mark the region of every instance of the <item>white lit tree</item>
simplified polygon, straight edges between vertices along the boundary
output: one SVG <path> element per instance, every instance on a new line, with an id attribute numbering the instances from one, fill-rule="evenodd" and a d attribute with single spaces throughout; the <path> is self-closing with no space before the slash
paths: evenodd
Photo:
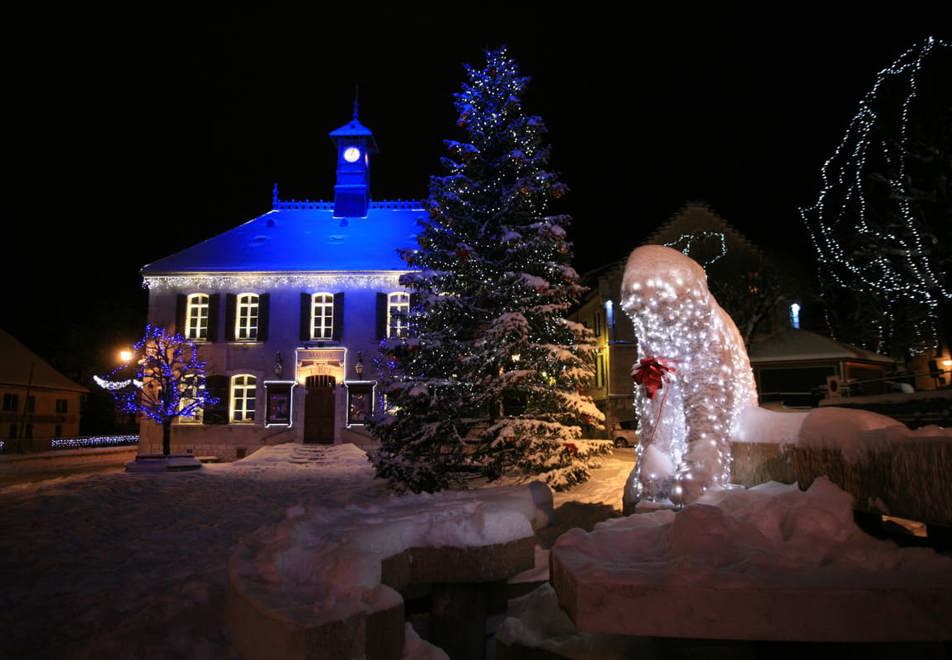
<path id="1" fill-rule="evenodd" d="M 134 376 L 127 378 L 119 377 L 131 368 L 131 363 L 123 364 L 105 378 L 95 377 L 96 383 L 111 392 L 121 412 L 128 414 L 142 414 L 163 428 L 163 455 L 169 456 L 172 424 L 176 418 L 193 417 L 206 407 L 217 404 L 218 400 L 210 395 L 205 388 L 205 363 L 200 360 L 197 345 L 180 334 L 170 334 L 163 328 L 147 325 L 143 336 L 136 344 L 132 359 L 136 361 L 136 371 Z"/>
<path id="2" fill-rule="evenodd" d="M 950 177 L 952 173 L 952 84 L 952 44 L 928 37 L 902 54 L 894 63 L 880 71 L 871 90 L 865 95 L 842 140 L 821 170 L 822 186 L 816 203 L 800 211 L 817 251 L 818 269 L 832 332 L 849 341 L 898 356 L 918 353 L 949 339 L 952 286 L 950 279 L 950 212 Z"/>
<path id="3" fill-rule="evenodd" d="M 570 267 L 571 247 L 565 236 L 570 217 L 550 214 L 550 203 L 567 189 L 548 167 L 549 149 L 542 143 L 546 129 L 540 117 L 525 113 L 522 97 L 529 79 L 520 74 L 517 64 L 504 48 L 489 52 L 483 68 L 466 67 L 466 80 L 454 100 L 463 140 L 446 140 L 447 155 L 441 160 L 447 175 L 432 178 L 418 249 L 402 253 L 412 273 L 401 280 L 415 295 L 409 318 L 414 337 L 385 347 L 381 362 L 389 413 L 372 427 L 382 446 L 371 458 L 379 474 L 408 489 L 430 491 L 461 484 L 467 474 L 477 473 L 492 478 L 507 475 L 537 475 L 558 489 L 586 480 L 589 466 L 602 447 L 579 441 L 585 427 L 598 427 L 604 417 L 583 390 L 592 376 L 592 337 L 586 328 L 562 318 L 583 291 L 577 273 Z"/>

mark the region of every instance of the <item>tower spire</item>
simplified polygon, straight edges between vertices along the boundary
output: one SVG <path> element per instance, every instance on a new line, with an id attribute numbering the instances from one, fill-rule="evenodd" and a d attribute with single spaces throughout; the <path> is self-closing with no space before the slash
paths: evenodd
<path id="1" fill-rule="evenodd" d="M 359 106 L 359 85 L 355 83 L 355 93 L 353 107 L 353 120 L 358 120 Z"/>

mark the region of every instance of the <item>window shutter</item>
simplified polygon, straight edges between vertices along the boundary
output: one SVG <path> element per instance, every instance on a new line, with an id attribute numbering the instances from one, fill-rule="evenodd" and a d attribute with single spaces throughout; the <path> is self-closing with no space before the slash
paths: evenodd
<path id="1" fill-rule="evenodd" d="M 225 335 L 225 341 L 236 341 L 235 332 L 237 296 L 238 295 L 229 293 L 226 297 Z"/>
<path id="2" fill-rule="evenodd" d="M 258 328 L 256 341 L 262 342 L 267 341 L 268 337 L 269 323 L 270 317 L 269 313 L 270 293 L 259 294 L 258 301 Z"/>
<path id="3" fill-rule="evenodd" d="M 388 297 L 388 293 L 377 293 L 377 301 L 376 328 L 377 340 L 384 340 L 387 336 L 387 317 Z"/>
<path id="4" fill-rule="evenodd" d="M 333 323 L 332 338 L 336 341 L 341 341 L 343 328 L 344 300 L 344 292 L 339 293 L 335 293 L 333 297 Z"/>
<path id="5" fill-rule="evenodd" d="M 220 294 L 211 294 L 209 297 L 208 324 L 208 334 L 207 339 L 211 342 L 218 341 L 219 337 L 218 330 L 220 311 L 221 298 Z"/>
<path id="6" fill-rule="evenodd" d="M 206 407 L 203 411 L 203 418 L 202 423 L 208 425 L 222 425 L 228 423 L 228 408 L 229 404 L 228 377 L 221 375 L 215 375 L 213 376 L 206 376 L 205 383 L 206 390 L 209 395 L 218 399 L 218 403 L 214 405 Z"/>
<path id="7" fill-rule="evenodd" d="M 187 298 L 187 294 L 177 294 L 176 303 L 175 331 L 181 335 L 186 336 L 187 329 L 186 324 Z"/>
<path id="8" fill-rule="evenodd" d="M 312 315 L 312 295 L 303 291 L 300 295 L 300 340 L 303 342 L 311 339 Z"/>

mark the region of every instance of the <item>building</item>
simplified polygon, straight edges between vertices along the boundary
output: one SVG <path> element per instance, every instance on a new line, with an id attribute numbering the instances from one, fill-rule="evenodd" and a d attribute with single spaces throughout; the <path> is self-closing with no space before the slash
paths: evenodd
<path id="1" fill-rule="evenodd" d="M 893 359 L 803 329 L 783 328 L 771 334 L 757 339 L 749 346 L 749 356 L 762 404 L 777 403 L 787 406 L 814 406 L 829 393 L 834 396 L 874 395 L 887 393 L 894 384 L 885 377 L 896 369 Z"/>
<path id="2" fill-rule="evenodd" d="M 406 317 L 411 297 L 398 280 L 407 271 L 397 249 L 414 247 L 419 221 L 425 214 L 419 201 L 372 201 L 370 194 L 370 164 L 377 147 L 372 133 L 354 115 L 353 120 L 330 134 L 338 153 L 333 202 L 281 200 L 275 185 L 271 210 L 233 229 L 142 268 L 149 295 L 148 319 L 154 326 L 173 327 L 197 343 L 207 366 L 206 387 L 221 403 L 175 425 L 172 435 L 172 452 L 219 456 L 226 461 L 240 458 L 265 445 L 291 441 L 309 443 L 371 442 L 363 424 L 377 404 L 374 358 L 381 340 L 398 341 L 407 333 Z M 139 444 L 143 453 L 161 450 L 161 427 L 144 421 Z"/>
<path id="3" fill-rule="evenodd" d="M 631 370 L 638 354 L 632 322 L 618 304 L 625 261 L 618 261 L 586 274 L 582 281 L 590 290 L 568 318 L 582 324 L 592 331 L 596 344 L 595 357 L 595 374 L 587 393 L 605 416 L 606 437 L 610 437 L 612 430 L 620 423 L 634 420 L 634 394 Z"/>
<path id="4" fill-rule="evenodd" d="M 0 409 L 0 439 L 6 443 L 13 439 L 17 439 L 34 448 L 48 447 L 48 440 L 53 438 L 78 436 L 81 416 L 81 403 L 88 389 L 74 382 L 59 372 L 8 333 L 0 329 L 0 398 L 2 402 Z"/>

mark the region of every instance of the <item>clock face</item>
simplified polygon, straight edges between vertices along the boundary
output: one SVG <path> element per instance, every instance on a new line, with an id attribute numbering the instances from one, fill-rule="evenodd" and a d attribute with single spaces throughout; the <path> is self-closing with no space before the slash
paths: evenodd
<path id="1" fill-rule="evenodd" d="M 353 163 L 357 161 L 360 157 L 361 153 L 359 149 L 355 147 L 348 147 L 343 154 L 344 159 L 348 162 Z"/>

